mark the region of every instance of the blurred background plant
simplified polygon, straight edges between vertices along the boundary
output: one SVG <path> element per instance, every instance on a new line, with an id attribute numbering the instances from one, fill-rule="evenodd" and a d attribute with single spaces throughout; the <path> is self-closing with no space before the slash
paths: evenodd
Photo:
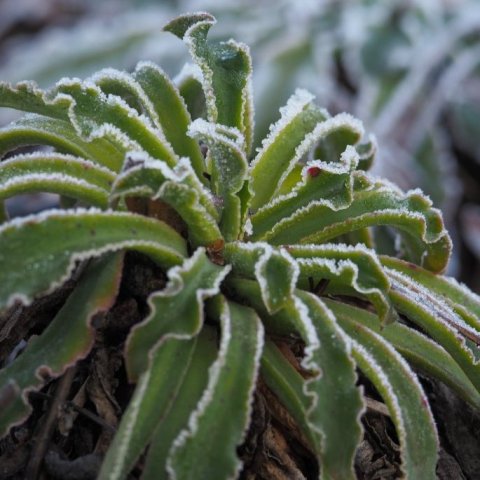
<path id="1" fill-rule="evenodd" d="M 43 87 L 64 75 L 84 77 L 105 66 L 132 69 L 138 60 L 151 60 L 160 64 L 171 75 L 177 73 L 187 60 L 183 49 L 160 30 L 163 24 L 178 13 L 202 9 L 210 11 L 222 21 L 211 33 L 218 38 L 235 37 L 251 46 L 254 54 L 254 89 L 257 115 L 256 139 L 264 138 L 269 124 L 277 119 L 271 117 L 297 87 L 303 87 L 317 94 L 317 103 L 324 105 L 332 113 L 347 111 L 362 119 L 369 130 L 374 132 L 381 147 L 375 167 L 377 173 L 393 180 L 403 188 L 420 186 L 444 212 L 449 228 L 453 235 L 457 254 L 450 267 L 450 273 L 458 276 L 476 290 L 480 290 L 479 272 L 480 246 L 480 149 L 477 143 L 480 133 L 480 4 L 475 0 L 400 0 L 385 2 L 370 0 L 301 1 L 283 0 L 246 0 L 240 1 L 185 0 L 157 2 L 148 0 L 107 0 L 102 2 L 73 0 L 4 0 L 0 5 L 0 79 L 14 81 L 33 78 Z"/>

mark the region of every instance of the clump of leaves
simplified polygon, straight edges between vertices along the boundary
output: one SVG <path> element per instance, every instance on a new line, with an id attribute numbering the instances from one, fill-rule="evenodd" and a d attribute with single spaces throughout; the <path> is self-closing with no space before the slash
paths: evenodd
<path id="1" fill-rule="evenodd" d="M 206 37 L 215 20 L 209 13 L 182 15 L 165 28 L 186 41 L 196 66 L 185 70 L 176 86 L 154 63 L 140 63 L 132 74 L 111 70 L 101 71 L 88 80 L 63 79 L 47 92 L 30 83 L 0 84 L 0 105 L 31 113 L 0 131 L 1 154 L 29 145 L 49 145 L 55 150 L 13 155 L 0 163 L 0 194 L 3 199 L 25 192 L 47 191 L 62 195 L 64 207 L 9 221 L 6 217 L 0 229 L 0 304 L 8 313 L 49 293 L 75 275 L 76 284 L 62 308 L 41 334 L 31 339 L 23 352 L 0 371 L 1 399 L 0 429 L 3 435 L 31 415 L 28 393 L 38 389 L 90 354 L 99 318 L 111 309 L 117 298 L 125 250 L 135 250 L 151 258 L 166 274 L 167 286 L 149 295 L 149 314 L 131 329 L 123 347 L 126 372 L 135 389 L 101 467 L 100 479 L 126 478 L 143 453 L 142 478 L 233 478 L 243 467 L 237 452 L 251 423 L 253 398 L 265 391 L 282 406 L 306 446 L 317 459 L 322 478 L 354 479 L 353 458 L 363 435 L 360 418 L 365 409 L 365 391 L 358 384 L 358 369 L 371 383 L 387 406 L 399 440 L 403 473 L 410 479 L 435 478 L 438 444 L 436 428 L 426 396 L 412 367 L 440 379 L 476 408 L 480 407 L 480 367 L 478 357 L 480 299 L 454 280 L 442 276 L 452 247 L 440 213 L 418 189 L 404 193 L 390 183 L 366 173 L 376 150 L 372 138 L 365 142 L 361 123 L 347 114 L 331 115 L 314 104 L 312 95 L 300 89 L 292 96 L 256 153 L 252 154 L 253 111 L 251 93 L 251 62 L 247 46 L 234 41 L 210 42 Z M 382 225 L 396 231 L 398 256 L 377 255 L 371 231 Z"/>

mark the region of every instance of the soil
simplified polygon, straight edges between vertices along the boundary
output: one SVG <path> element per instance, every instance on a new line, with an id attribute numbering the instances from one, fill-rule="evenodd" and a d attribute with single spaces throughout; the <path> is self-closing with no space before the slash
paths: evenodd
<path id="1" fill-rule="evenodd" d="M 25 479 L 92 480 L 96 478 L 103 458 L 133 391 L 126 377 L 122 356 L 123 345 L 131 326 L 144 318 L 148 310 L 146 300 L 149 293 L 165 286 L 165 275 L 143 255 L 128 253 L 126 259 L 123 281 L 117 302 L 110 312 L 96 321 L 96 343 L 90 355 L 39 391 L 29 395 L 34 412 L 23 424 L 14 428 L 0 443 L 0 479 L 21 480 Z M 307 444 L 287 412 L 260 379 L 255 397 L 252 422 L 244 443 L 237 451 L 245 464 L 240 478 L 247 480 L 294 480 L 318 478 L 319 467 Z M 429 378 L 420 376 L 437 422 L 441 448 L 437 471 L 440 480 L 475 480 L 480 478 L 480 416 L 445 386 Z M 367 380 L 358 375 L 369 399 L 368 408 L 362 419 L 365 433 L 355 459 L 355 470 L 359 480 L 391 480 L 401 478 L 399 447 L 393 425 L 383 403 Z M 55 293 L 25 308 L 8 313 L 15 323 L 3 336 L 0 342 L 0 360 L 3 364 L 12 360 L 32 334 L 40 334 L 71 291 L 73 280 Z M 141 459 L 130 475 L 130 479 L 140 478 L 143 464 Z"/>

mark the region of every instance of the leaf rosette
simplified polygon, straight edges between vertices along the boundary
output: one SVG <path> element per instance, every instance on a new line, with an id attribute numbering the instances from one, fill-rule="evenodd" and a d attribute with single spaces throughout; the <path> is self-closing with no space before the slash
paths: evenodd
<path id="1" fill-rule="evenodd" d="M 0 230 L 0 258 L 3 267 L 0 285 L 0 306 L 10 312 L 54 291 L 74 275 L 78 280 L 70 297 L 41 335 L 30 342 L 20 356 L 0 371 L 0 393 L 5 400 L 0 419 L 2 434 L 24 421 L 31 411 L 28 396 L 90 353 L 96 337 L 94 317 L 111 309 L 118 297 L 124 251 L 132 249 L 151 258 L 166 275 L 166 288 L 150 293 L 147 316 L 130 330 L 124 346 L 124 361 L 129 382 L 136 385 L 98 475 L 102 479 L 126 479 L 143 454 L 142 478 L 237 478 L 243 467 L 238 452 L 251 424 L 255 397 L 266 390 L 288 413 L 307 448 L 318 463 L 321 479 L 354 479 L 354 457 L 363 435 L 360 419 L 367 407 L 358 372 L 368 379 L 384 402 L 398 436 L 403 475 L 411 479 L 434 479 L 439 446 L 434 419 L 416 371 L 438 378 L 476 408 L 480 407 L 480 371 L 476 349 L 480 336 L 480 298 L 442 274 L 447 265 L 452 245 L 440 213 L 418 189 L 404 193 L 395 186 L 366 172 L 375 148 L 372 137 L 366 138 L 361 122 L 347 114 L 333 115 L 315 105 L 313 94 L 297 89 L 255 155 L 251 153 L 253 129 L 252 70 L 248 47 L 235 41 L 211 42 L 207 36 L 216 19 L 205 13 L 182 15 L 164 28 L 184 40 L 196 65 L 173 83 L 159 67 L 143 61 L 132 74 L 107 69 L 86 80 L 64 79 L 46 92 L 30 83 L 0 84 L 0 105 L 29 112 L 24 118 L 0 130 L 0 150 L 4 155 L 26 145 L 49 145 L 53 151 L 7 156 L 0 164 L 0 200 L 22 193 L 50 192 L 61 195 L 66 207 L 10 220 L 6 214 Z M 386 256 L 375 244 L 379 227 L 394 232 L 396 256 Z M 188 97 L 195 82 L 203 92 L 194 115 Z M 286 353 L 282 337 L 301 347 L 301 354 Z"/>

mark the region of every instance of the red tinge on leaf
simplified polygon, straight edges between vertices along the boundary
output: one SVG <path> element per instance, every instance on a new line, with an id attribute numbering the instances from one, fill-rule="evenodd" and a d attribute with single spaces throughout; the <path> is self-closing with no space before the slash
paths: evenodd
<path id="1" fill-rule="evenodd" d="M 307 174 L 311 177 L 316 177 L 320 174 L 322 170 L 318 167 L 314 166 L 307 169 Z"/>

